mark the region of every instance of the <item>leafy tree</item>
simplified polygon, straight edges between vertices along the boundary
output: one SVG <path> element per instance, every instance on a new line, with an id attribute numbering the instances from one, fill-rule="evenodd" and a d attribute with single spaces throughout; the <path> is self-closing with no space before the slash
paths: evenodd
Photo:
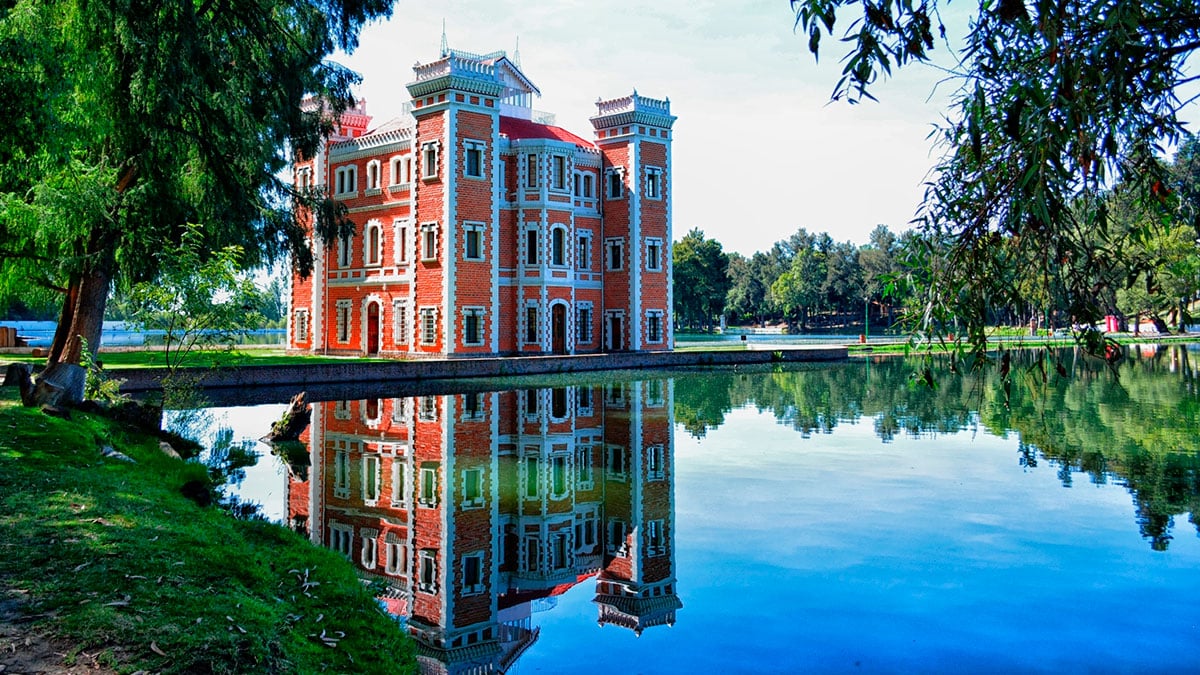
<path id="1" fill-rule="evenodd" d="M 221 346 L 232 350 L 238 338 L 262 324 L 263 316 L 253 306 L 259 299 L 258 290 L 249 276 L 240 272 L 242 253 L 241 247 L 231 246 L 215 252 L 205 261 L 200 257 L 205 248 L 201 228 L 192 225 L 184 233 L 182 243 L 161 254 L 160 271 L 155 280 L 137 284 L 130 292 L 131 305 L 136 308 L 130 322 L 139 330 L 159 330 L 163 332 L 165 360 L 169 371 L 174 374 L 190 352 L 198 348 Z"/>
<path id="2" fill-rule="evenodd" d="M 336 49 L 353 50 L 364 21 L 389 16 L 393 4 L 386 0 L 250 0 L 236 3 L 188 0 L 105 2 L 18 0 L 0 8 L 0 56 L 11 57 L 0 79 L 0 101 L 18 101 L 0 132 L 0 275 L 9 289 L 24 281 L 63 292 L 60 319 L 45 378 L 63 377 L 73 398 L 79 397 L 70 369 L 79 362 L 81 340 L 98 347 L 107 298 L 114 282 L 130 284 L 155 278 L 160 251 L 180 242 L 190 222 L 203 227 L 204 257 L 233 244 L 243 247 L 247 266 L 290 252 L 300 273 L 308 274 L 312 261 L 304 226 L 295 216 L 295 205 L 314 214 L 315 226 L 327 241 L 352 226 L 342 211 L 318 191 L 296 191 L 279 176 L 289 161 L 288 151 L 312 154 L 321 136 L 331 131 L 336 112 L 348 105 L 356 75 L 324 59 Z M 309 95 L 327 105 L 301 107 Z"/>
<path id="3" fill-rule="evenodd" d="M 673 245 L 672 255 L 673 267 L 673 302 L 675 315 L 689 325 L 710 328 L 714 319 L 723 313 L 726 296 L 731 285 L 727 272 L 730 258 L 723 251 L 720 243 L 713 239 L 706 239 L 702 231 L 695 227 L 678 242 Z"/>
<path id="4" fill-rule="evenodd" d="M 949 115 L 936 134 L 945 151 L 928 186 L 918 219 L 929 240 L 944 245 L 942 262 L 931 268 L 931 285 L 920 316 L 928 324 L 963 317 L 971 342 L 981 349 L 987 340 L 983 327 L 995 306 L 1016 307 L 1030 303 L 1029 289 L 1013 284 L 1014 275 L 1038 271 L 1048 288 L 1037 291 L 1061 298 L 1071 318 L 1089 322 L 1106 311 L 1100 301 L 1113 277 L 1103 274 L 1103 261 L 1117 250 L 1107 234 L 1110 218 L 1103 192 L 1106 186 L 1120 182 L 1148 209 L 1168 209 L 1168 177 L 1157 157 L 1159 145 L 1178 141 L 1181 131 L 1177 88 L 1188 80 L 1183 63 L 1200 44 L 1200 16 L 1194 2 L 1179 0 L 1145 3 L 1116 0 L 980 0 L 951 73 L 960 83 Z M 797 26 L 816 55 L 825 36 L 841 38 L 847 49 L 833 97 L 857 101 L 868 97 L 879 77 L 908 64 L 929 62 L 945 31 L 937 1 L 917 3 L 898 0 L 791 0 Z M 845 29 L 834 32 L 837 20 L 849 13 L 855 16 Z"/>

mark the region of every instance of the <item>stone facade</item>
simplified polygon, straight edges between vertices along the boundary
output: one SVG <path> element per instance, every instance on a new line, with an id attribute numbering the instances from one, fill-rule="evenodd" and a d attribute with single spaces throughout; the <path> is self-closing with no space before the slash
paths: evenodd
<path id="1" fill-rule="evenodd" d="M 296 163 L 297 186 L 323 188 L 346 207 L 356 227 L 355 235 L 333 242 L 314 241 L 316 267 L 310 278 L 293 278 L 288 344 L 294 352 L 357 355 L 452 357 L 671 350 L 671 140 L 673 120 L 668 101 L 633 95 L 597 102 L 592 141 L 570 133 L 530 107 L 539 90 L 502 51 L 480 56 L 446 48 L 438 61 L 414 67 L 409 113 L 372 129 L 364 102 L 343 114 L 334 135 L 316 156 Z"/>

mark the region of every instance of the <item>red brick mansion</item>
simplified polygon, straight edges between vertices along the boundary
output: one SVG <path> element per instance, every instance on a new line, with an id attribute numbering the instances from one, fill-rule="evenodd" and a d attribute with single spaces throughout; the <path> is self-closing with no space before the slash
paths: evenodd
<path id="1" fill-rule="evenodd" d="M 445 49 L 440 59 L 414 68 L 415 80 L 407 85 L 412 108 L 401 117 L 371 129 L 364 103 L 342 115 L 336 134 L 316 156 L 294 166 L 297 185 L 323 187 L 346 206 L 357 233 L 338 242 L 317 242 L 313 276 L 293 279 L 288 344 L 292 351 L 352 355 L 461 357 L 518 354 L 566 354 L 629 350 L 664 350 L 673 348 L 671 278 L 671 129 L 674 121 L 668 101 L 633 95 L 598 102 L 590 141 L 555 125 L 530 107 L 539 90 L 503 52 L 480 55 Z"/>

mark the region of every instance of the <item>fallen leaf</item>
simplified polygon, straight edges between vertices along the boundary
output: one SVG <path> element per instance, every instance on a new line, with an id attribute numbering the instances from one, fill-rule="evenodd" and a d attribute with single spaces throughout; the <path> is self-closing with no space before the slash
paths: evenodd
<path id="1" fill-rule="evenodd" d="M 150 645 L 151 651 L 160 656 L 166 657 L 167 655 L 162 649 L 157 646 L 156 642 L 152 641 Z"/>

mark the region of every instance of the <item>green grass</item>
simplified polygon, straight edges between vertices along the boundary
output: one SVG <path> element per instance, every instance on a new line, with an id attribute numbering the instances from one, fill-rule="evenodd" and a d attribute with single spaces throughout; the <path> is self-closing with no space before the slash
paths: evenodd
<path id="1" fill-rule="evenodd" d="M 184 482 L 208 479 L 205 466 L 167 457 L 158 448 L 157 439 L 121 428 L 103 417 L 74 412 L 68 422 L 19 405 L 12 387 L 0 389 L 0 590 L 29 598 L 24 611 L 37 617 L 29 628 L 67 641 L 124 671 L 182 672 L 413 672 L 413 642 L 380 610 L 347 561 L 284 528 L 267 523 L 236 520 L 214 507 L 203 508 L 180 494 Z M 97 448 L 110 444 L 136 461 L 131 463 L 103 457 Z M 336 639 L 336 647 L 324 643 L 322 634 Z M 367 659 L 369 654 L 388 654 L 388 659 Z"/>
<path id="2" fill-rule="evenodd" d="M 234 367 L 250 365 L 294 365 L 343 362 L 349 357 L 335 357 L 286 354 L 283 349 L 252 349 L 248 350 L 208 350 L 189 353 L 183 361 L 182 367 Z M 160 350 L 145 350 L 123 351 L 103 351 L 98 355 L 105 368 L 166 368 L 165 354 Z M 10 362 L 45 363 L 45 358 L 26 355 L 0 354 L 0 363 Z M 382 360 L 357 357 L 361 360 Z"/>

